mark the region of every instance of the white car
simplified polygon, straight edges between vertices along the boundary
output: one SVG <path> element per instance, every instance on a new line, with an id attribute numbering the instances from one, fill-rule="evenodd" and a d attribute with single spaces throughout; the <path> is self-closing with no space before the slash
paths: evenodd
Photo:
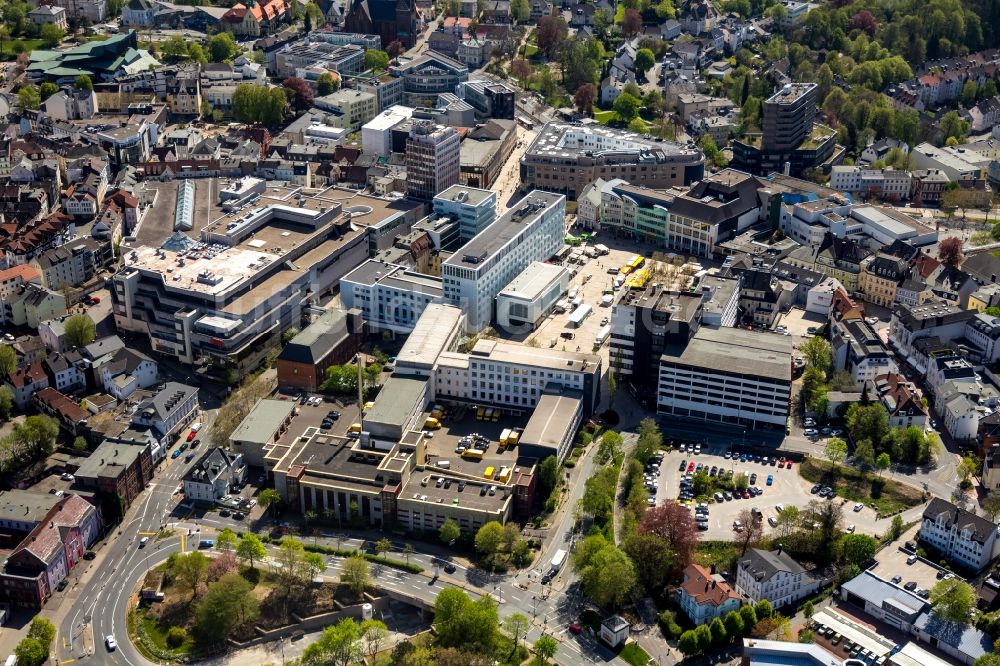
<path id="1" fill-rule="evenodd" d="M 779 504 L 775 505 L 775 509 L 780 515 L 780 513 L 783 509 L 784 508 L 782 504 Z"/>
<path id="2" fill-rule="evenodd" d="M 859 512 L 864 508 L 864 504 L 860 502 L 859 502 L 854 505 L 853 510 L 855 512 Z"/>
<path id="3" fill-rule="evenodd" d="M 864 320 L 870 325 L 877 325 L 879 322 L 879 318 L 875 317 L 869 317 Z"/>
<path id="4" fill-rule="evenodd" d="M 108 651 L 115 651 L 117 648 L 117 643 L 113 635 L 108 635 L 105 639 L 105 644 Z"/>
<path id="5" fill-rule="evenodd" d="M 853 524 L 852 524 L 847 527 L 847 532 L 850 533 L 854 533 L 856 528 L 857 527 Z"/>
<path id="6" fill-rule="evenodd" d="M 806 428 L 803 432 L 804 435 L 808 437 L 813 437 L 818 435 L 819 434 L 817 430 L 813 428 Z"/>

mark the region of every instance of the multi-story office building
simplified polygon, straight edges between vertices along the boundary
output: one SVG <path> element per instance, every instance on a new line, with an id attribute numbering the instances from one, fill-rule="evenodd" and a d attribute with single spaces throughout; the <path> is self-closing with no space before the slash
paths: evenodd
<path id="1" fill-rule="evenodd" d="M 410 333 L 428 304 L 441 301 L 444 292 L 441 278 L 435 277 L 412 271 L 401 265 L 392 264 L 370 259 L 340 280 L 341 301 L 344 309 L 359 308 L 370 331 L 391 331 L 395 333 Z"/>
<path id="2" fill-rule="evenodd" d="M 766 427 L 784 428 L 788 418 L 791 389 L 791 342 L 789 338 L 768 333 L 741 329 L 714 329 L 702 327 L 686 345 L 667 347 L 660 360 L 657 413 L 698 420 L 743 425 L 754 428 Z M 740 359 L 735 365 L 733 359 Z"/>
<path id="3" fill-rule="evenodd" d="M 458 95 L 474 107 L 483 116 L 496 119 L 515 119 L 515 109 L 516 89 L 506 83 L 496 81 L 476 80 L 467 82 L 458 86 Z"/>
<path id="4" fill-rule="evenodd" d="M 661 356 L 668 345 L 683 345 L 696 333 L 700 325 L 703 301 L 701 293 L 687 293 L 665 290 L 655 283 L 644 287 L 628 287 L 612 310 L 609 360 L 611 371 L 635 386 L 653 387 L 657 378 L 648 370 L 657 366 Z"/>
<path id="5" fill-rule="evenodd" d="M 835 146 L 835 132 L 830 128 L 814 124 L 816 109 L 817 84 L 813 83 L 788 83 L 763 103 L 762 116 L 762 134 L 733 142 L 733 167 L 757 175 L 766 175 L 774 171 L 783 172 L 787 163 L 790 175 L 799 176 L 807 169 L 818 166 L 831 157 Z"/>
<path id="6" fill-rule="evenodd" d="M 442 264 L 445 300 L 461 306 L 467 312 L 466 331 L 477 332 L 489 325 L 492 320 L 495 295 L 532 262 L 548 260 L 561 246 L 564 238 L 565 196 L 534 190 Z"/>
<path id="7" fill-rule="evenodd" d="M 736 590 L 754 602 L 767 599 L 775 609 L 808 596 L 821 585 L 822 579 L 814 576 L 780 548 L 774 552 L 755 548 L 749 549 L 744 557 L 739 560 L 737 565 Z"/>
<path id="8" fill-rule="evenodd" d="M 537 348 L 495 340 L 478 341 L 470 353 L 443 352 L 438 356 L 435 379 L 436 399 L 493 405 L 520 412 L 527 412 L 534 408 L 544 394 L 558 394 L 567 390 L 581 399 L 584 417 L 592 414 L 600 399 L 601 357 L 596 354 Z"/>
<path id="9" fill-rule="evenodd" d="M 534 262 L 499 292 L 496 298 L 496 325 L 502 329 L 509 330 L 516 328 L 527 330 L 533 329 L 539 320 L 546 315 L 567 290 L 570 278 L 570 271 L 562 266 L 540 262 Z"/>
<path id="10" fill-rule="evenodd" d="M 375 118 L 377 112 L 376 99 L 374 95 L 358 90 L 342 89 L 328 95 L 316 98 L 313 103 L 316 108 L 335 114 L 328 120 L 328 124 L 352 131 L 358 131 L 366 123 Z"/>
<path id="11" fill-rule="evenodd" d="M 417 102 L 423 99 L 432 98 L 441 93 L 454 93 L 458 85 L 468 80 L 469 70 L 466 65 L 443 54 L 433 51 L 427 51 L 404 63 L 393 65 L 390 69 L 390 74 L 403 80 L 403 87 L 408 99 Z"/>
<path id="12" fill-rule="evenodd" d="M 965 310 L 952 303 L 935 300 L 911 306 L 898 303 L 894 306 L 889 329 L 889 342 L 901 356 L 907 357 L 920 373 L 928 369 L 920 362 L 916 347 L 917 341 L 923 338 L 937 337 L 943 344 L 955 340 L 965 335 L 967 324 L 977 313 L 973 311 Z"/>
<path id="13" fill-rule="evenodd" d="M 348 77 L 348 82 L 354 87 L 361 91 L 375 95 L 378 112 L 380 113 L 396 105 L 402 104 L 404 97 L 404 79 L 384 74 L 380 76 L 366 76 Z"/>
<path id="14" fill-rule="evenodd" d="M 293 76 L 301 76 L 304 70 L 316 66 L 342 74 L 355 74 L 364 70 L 364 60 L 365 48 L 359 45 L 336 45 L 322 42 L 300 41 L 285 46 L 275 54 L 277 76 L 283 78 Z"/>
<path id="15" fill-rule="evenodd" d="M 459 230 L 461 242 L 467 242 L 480 233 L 496 220 L 496 193 L 488 190 L 459 185 L 453 185 L 434 196 L 433 201 L 434 212 L 439 215 L 455 218 L 459 223 Z"/>
<path id="16" fill-rule="evenodd" d="M 460 179 L 463 184 L 476 187 L 488 188 L 492 187 L 517 144 L 517 121 L 502 119 L 491 119 L 469 131 L 461 146 L 461 156 Z"/>
<path id="17" fill-rule="evenodd" d="M 379 157 L 388 157 L 392 150 L 392 129 L 412 117 L 414 109 L 408 107 L 396 105 L 382 111 L 372 119 L 363 125 L 361 130 L 362 136 L 362 145 L 364 152 Z"/>
<path id="18" fill-rule="evenodd" d="M 829 187 L 838 191 L 856 194 L 866 197 L 876 197 L 890 201 L 899 201 L 909 199 L 913 190 L 913 176 L 907 171 L 892 169 L 869 169 L 852 165 L 838 165 L 831 168 Z"/>
<path id="19" fill-rule="evenodd" d="M 453 128 L 435 124 L 429 121 L 414 121 L 406 142 L 407 194 L 416 199 L 429 200 L 442 191 L 459 183 L 460 161 L 460 138 Z"/>
<path id="20" fill-rule="evenodd" d="M 315 294 L 331 288 L 338 280 L 368 257 L 368 229 L 356 227 L 366 221 L 373 223 L 399 212 L 385 208 L 343 216 L 340 203 L 321 194 L 312 199 L 301 198 L 299 208 L 264 197 L 256 209 L 221 216 L 202 230 L 200 243 L 179 234 L 158 247 L 125 248 L 122 268 L 112 277 L 112 307 L 118 329 L 149 335 L 154 350 L 188 364 L 204 358 L 221 371 L 247 372 L 260 364 L 279 342 L 281 330 L 300 325 L 302 308 L 312 302 Z"/>
<path id="21" fill-rule="evenodd" d="M 550 122 L 543 127 L 520 160 L 520 176 L 523 187 L 541 189 L 565 194 L 574 199 L 580 195 L 586 186 L 598 178 L 621 178 L 633 185 L 656 188 L 690 184 L 704 177 L 704 155 L 699 149 L 671 142 L 649 139 L 634 133 L 603 126 L 556 122 Z"/>
<path id="22" fill-rule="evenodd" d="M 997 538 L 998 526 L 989 520 L 957 506 L 943 499 L 934 497 L 924 510 L 918 539 L 934 547 L 946 560 L 977 573 L 985 568 L 990 563 L 1000 550 L 1000 542 Z"/>
<path id="23" fill-rule="evenodd" d="M 811 131 L 817 108 L 817 84 L 813 83 L 786 84 L 763 103 L 762 114 L 762 150 L 770 152 L 786 152 L 796 149 L 804 141 Z"/>

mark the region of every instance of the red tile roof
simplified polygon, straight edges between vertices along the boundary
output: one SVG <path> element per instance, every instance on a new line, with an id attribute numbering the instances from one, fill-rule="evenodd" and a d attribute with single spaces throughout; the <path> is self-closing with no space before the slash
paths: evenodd
<path id="1" fill-rule="evenodd" d="M 39 280 L 41 276 L 38 270 L 34 267 L 28 264 L 23 264 L 0 271 L 0 284 L 18 276 L 25 282 L 29 282 Z"/>
<path id="2" fill-rule="evenodd" d="M 79 403 L 73 400 L 54 388 L 50 387 L 46 387 L 37 392 L 34 397 L 53 412 L 58 414 L 65 420 L 70 423 L 77 423 L 85 420 L 89 417 L 89 412 L 81 407 Z"/>
<path id="3" fill-rule="evenodd" d="M 24 368 L 17 370 L 8 380 L 14 387 L 19 388 L 38 382 L 47 378 L 41 362 L 36 362 Z"/>
<path id="4" fill-rule="evenodd" d="M 30 553 L 42 562 L 47 563 L 51 560 L 56 551 L 63 546 L 63 530 L 67 528 L 80 527 L 82 522 L 90 511 L 94 510 L 93 506 L 76 494 L 67 496 L 60 504 L 55 506 L 49 514 L 24 540 L 13 553 L 23 550 Z"/>
<path id="5" fill-rule="evenodd" d="M 699 564 L 691 564 L 684 571 L 684 582 L 680 587 L 700 605 L 708 604 L 719 606 L 731 599 L 740 599 L 739 595 L 726 583 L 717 581 L 713 578 L 709 570 Z"/>

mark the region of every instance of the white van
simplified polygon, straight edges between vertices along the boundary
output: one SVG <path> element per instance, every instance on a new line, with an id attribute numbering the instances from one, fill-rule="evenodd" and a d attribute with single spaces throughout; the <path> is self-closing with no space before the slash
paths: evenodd
<path id="1" fill-rule="evenodd" d="M 441 460 L 437 461 L 436 466 L 443 469 L 449 469 L 450 467 L 450 461 L 448 460 Z"/>
<path id="2" fill-rule="evenodd" d="M 17 666 L 17 659 L 16 655 L 9 655 L 4 663 L 4 666 Z"/>

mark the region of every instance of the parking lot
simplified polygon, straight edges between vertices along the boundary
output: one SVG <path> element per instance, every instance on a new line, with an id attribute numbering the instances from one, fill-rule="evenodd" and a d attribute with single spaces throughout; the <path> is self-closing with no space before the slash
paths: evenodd
<path id="1" fill-rule="evenodd" d="M 680 461 L 686 461 L 686 468 L 692 463 L 706 465 L 709 469 L 713 466 L 727 473 L 732 470 L 734 477 L 740 474 L 757 475 L 756 482 L 750 483 L 763 491 L 759 496 L 746 499 L 735 499 L 718 503 L 710 501 L 708 527 L 702 537 L 708 539 L 731 539 L 733 534 L 733 524 L 741 511 L 756 507 L 763 515 L 765 534 L 774 529 L 767 522 L 769 518 L 775 518 L 778 513 L 777 505 L 805 508 L 810 501 L 819 499 L 818 495 L 811 493 L 812 484 L 800 477 L 794 463 L 791 469 L 751 461 L 741 462 L 739 458 L 724 458 L 725 451 L 713 449 L 709 453 L 704 449 L 697 455 L 689 452 L 672 451 L 664 458 L 658 485 L 657 502 L 674 501 L 678 497 L 680 480 L 683 474 L 679 469 Z M 861 511 L 855 512 L 851 503 L 846 503 L 843 508 L 843 526 L 845 530 L 853 525 L 857 533 L 876 534 L 874 511 L 866 506 Z M 772 485 L 767 485 L 768 475 L 773 477 Z"/>
<path id="2" fill-rule="evenodd" d="M 899 585 L 904 586 L 914 582 L 919 590 L 929 590 L 939 581 L 938 574 L 943 570 L 919 558 L 908 564 L 911 553 L 901 548 L 906 542 L 915 540 L 918 528 L 916 525 L 892 544 L 883 549 L 878 553 L 876 566 L 872 568 L 873 573 L 886 580 L 892 580 L 896 576 L 900 576 Z"/>
<path id="3" fill-rule="evenodd" d="M 484 479 L 486 470 L 492 467 L 496 475 L 502 467 L 514 468 L 518 457 L 517 446 L 507 449 L 501 453 L 498 445 L 502 432 L 507 429 L 523 428 L 529 415 L 513 415 L 504 410 L 497 422 L 477 420 L 475 410 L 468 408 L 459 408 L 448 412 L 441 429 L 432 431 L 433 436 L 426 440 L 428 464 L 438 465 L 447 460 L 450 471 L 474 479 Z M 475 434 L 480 435 L 483 439 L 465 444 L 466 448 L 476 448 L 484 452 L 481 460 L 461 456 L 457 449 L 464 438 Z"/>

